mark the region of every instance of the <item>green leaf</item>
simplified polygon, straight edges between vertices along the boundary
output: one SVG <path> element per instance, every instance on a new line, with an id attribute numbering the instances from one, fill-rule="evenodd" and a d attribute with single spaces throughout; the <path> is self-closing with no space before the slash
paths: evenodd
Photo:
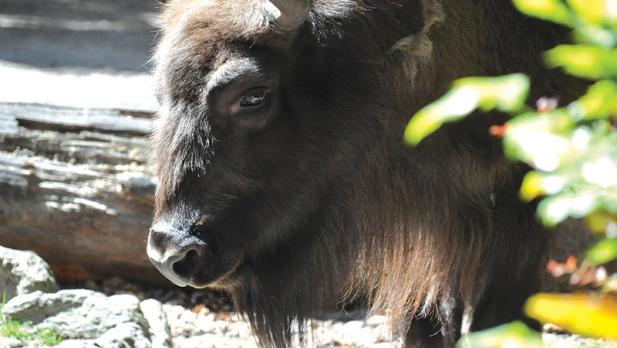
<path id="1" fill-rule="evenodd" d="M 544 181 L 544 177 L 538 172 L 532 171 L 527 174 L 524 178 L 519 194 L 521 198 L 525 201 L 530 201 L 545 193 L 543 185 Z"/>
<path id="2" fill-rule="evenodd" d="M 520 197 L 525 201 L 530 201 L 540 196 L 547 194 L 556 194 L 563 190 L 567 182 L 565 178 L 559 175 L 550 175 L 536 171 L 531 171 L 525 176 L 519 192 Z"/>
<path id="3" fill-rule="evenodd" d="M 617 83 L 608 80 L 604 80 L 596 83 L 590 87 L 587 93 L 576 102 L 572 103 L 570 107 L 573 113 L 581 116 L 581 118 L 588 119 L 593 119 L 606 118 L 612 116 L 617 116 Z"/>
<path id="4" fill-rule="evenodd" d="M 554 171 L 560 166 L 564 157 L 569 153 L 570 149 L 569 139 L 567 135 L 571 132 L 575 124 L 572 117 L 568 113 L 561 109 L 551 111 L 541 114 L 532 112 L 523 114 L 512 119 L 508 123 L 509 126 L 504 138 L 504 149 L 509 158 L 524 161 L 538 169 L 544 171 Z"/>
<path id="5" fill-rule="evenodd" d="M 427 106 L 414 115 L 406 128 L 404 136 L 406 142 L 411 145 L 416 145 L 424 138 L 438 129 L 443 123 L 457 120 L 471 113 L 478 105 L 480 96 L 477 91 L 469 88 L 454 88 L 435 102 Z"/>
<path id="6" fill-rule="evenodd" d="M 559 0 L 514 0 L 513 2 L 516 8 L 521 12 L 527 15 L 550 21 L 568 26 L 575 26 L 575 18 L 568 8 Z"/>
<path id="7" fill-rule="evenodd" d="M 600 234 L 606 234 L 609 224 L 617 224 L 617 216 L 608 213 L 604 211 L 597 211 L 585 217 L 586 222 L 588 227 L 595 233 Z"/>
<path id="8" fill-rule="evenodd" d="M 617 78 L 617 50 L 614 50 L 591 45 L 584 45 L 560 45 L 548 51 L 545 56 L 548 63 L 551 67 L 561 67 L 570 74 L 579 77 L 591 79 L 612 78 Z"/>
<path id="9" fill-rule="evenodd" d="M 454 89 L 460 88 L 471 89 L 475 91 L 479 94 L 478 107 L 484 111 L 489 111 L 495 109 L 506 112 L 517 112 L 523 107 L 529 91 L 530 85 L 529 78 L 523 74 L 511 74 L 498 77 L 471 77 L 460 79 L 454 83 Z"/>
<path id="10" fill-rule="evenodd" d="M 554 195 L 546 198 L 541 201 L 538 207 L 538 214 L 544 224 L 548 226 L 555 226 L 564 221 L 569 217 L 579 218 L 583 217 L 592 212 L 597 208 L 599 203 L 596 196 L 591 191 L 581 190 L 583 191 L 567 192 Z"/>
<path id="11" fill-rule="evenodd" d="M 571 332 L 592 337 L 617 339 L 617 301 L 615 297 L 590 294 L 556 294 L 540 293 L 529 298 L 525 306 L 525 313 L 529 316 L 543 323 L 552 323 Z"/>
<path id="12" fill-rule="evenodd" d="M 473 333 L 465 336 L 460 339 L 456 346 L 458 348 L 495 348 L 500 347 L 523 348 L 542 348 L 542 342 L 540 334 L 530 329 L 522 322 L 518 321 L 502 325 L 497 327 Z"/>
<path id="13" fill-rule="evenodd" d="M 585 25 L 579 25 L 574 30 L 574 38 L 576 42 L 585 43 L 596 45 L 608 48 L 612 48 L 617 42 L 617 33 L 607 28 L 599 26 Z"/>
<path id="14" fill-rule="evenodd" d="M 599 265 L 607 263 L 613 260 L 617 259 L 617 238 L 613 238 L 611 239 L 605 239 L 601 241 L 588 251 L 586 256 L 586 260 L 590 263 L 594 265 Z"/>
<path id="15" fill-rule="evenodd" d="M 612 6 L 614 6 L 614 0 L 568 0 L 568 3 L 577 15 L 583 18 L 588 22 L 592 24 L 599 25 L 617 20 L 617 13 L 614 11 L 609 11 L 609 2 L 613 2 Z"/>
<path id="16" fill-rule="evenodd" d="M 529 80 L 524 74 L 514 74 L 498 77 L 484 77 L 464 78 L 455 82 L 451 90 L 444 96 L 420 110 L 413 117 L 405 130 L 404 139 L 409 145 L 416 145 L 423 139 L 435 131 L 444 123 L 458 120 L 468 115 L 478 108 L 485 111 L 496 109 L 503 111 L 519 111 L 523 106 L 529 90 Z"/>

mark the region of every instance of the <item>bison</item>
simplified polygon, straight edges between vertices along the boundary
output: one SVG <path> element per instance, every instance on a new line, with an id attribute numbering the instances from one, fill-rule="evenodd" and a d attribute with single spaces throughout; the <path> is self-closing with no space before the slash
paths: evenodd
<path id="1" fill-rule="evenodd" d="M 393 332 L 405 339 L 407 346 L 451 347 L 460 335 L 522 317 L 521 306 L 528 296 L 539 289 L 550 236 L 535 218 L 535 205 L 522 203 L 516 194 L 527 168 L 504 159 L 499 140 L 487 133 L 490 125 L 504 121 L 504 115 L 482 114 L 442 128 L 416 147 L 405 146 L 401 137 L 411 114 L 443 93 L 454 79 L 468 75 L 491 75 L 523 71 L 530 75 L 539 93 L 555 95 L 557 88 L 570 82 L 556 72 L 542 70 L 538 55 L 564 38 L 564 30 L 519 15 L 508 0 L 233 0 L 170 0 L 164 6 L 161 38 L 154 57 L 161 108 L 152 138 L 153 155 L 159 180 L 155 201 L 156 210 L 148 241 L 148 255 L 159 271 L 178 286 L 213 287 L 228 290 L 239 310 L 246 314 L 262 346 L 287 347 L 294 329 L 301 329 L 307 318 L 355 301 L 366 301 L 373 311 L 391 316 Z"/>

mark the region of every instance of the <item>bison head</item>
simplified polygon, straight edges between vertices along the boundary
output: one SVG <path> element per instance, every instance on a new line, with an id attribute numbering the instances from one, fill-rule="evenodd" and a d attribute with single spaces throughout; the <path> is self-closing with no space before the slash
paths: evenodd
<path id="1" fill-rule="evenodd" d="M 156 212 L 148 242 L 148 255 L 159 270 L 177 285 L 199 287 L 210 285 L 227 286 L 239 283 L 257 267 L 266 267 L 269 258 L 294 241 L 310 242 L 323 222 L 317 211 L 329 210 L 345 197 L 338 195 L 341 186 L 360 168 L 368 150 L 381 142 L 391 129 L 394 141 L 399 143 L 406 111 L 396 97 L 404 88 L 391 92 L 381 72 L 401 56 L 391 50 L 396 38 L 417 30 L 421 25 L 405 16 L 406 25 L 399 25 L 391 38 L 381 35 L 377 24 L 348 18 L 350 13 L 361 10 L 354 1 L 316 2 L 311 10 L 307 0 L 237 1 L 176 0 L 166 5 L 162 38 L 155 56 L 161 108 L 153 136 L 153 156 L 160 181 L 156 195 Z M 381 121 L 390 117 L 394 110 L 400 122 L 394 127 Z M 417 8 L 394 8 L 412 13 L 412 17 L 421 15 Z M 362 34 L 346 38 L 345 31 Z M 360 43 L 358 37 L 369 40 Z"/>

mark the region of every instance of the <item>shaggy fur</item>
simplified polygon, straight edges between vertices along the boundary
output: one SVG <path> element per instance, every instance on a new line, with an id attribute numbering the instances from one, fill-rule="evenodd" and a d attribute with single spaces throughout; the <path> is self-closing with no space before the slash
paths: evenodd
<path id="1" fill-rule="evenodd" d="M 174 0 L 165 5 L 163 35 L 155 56 L 161 111 L 153 137 L 153 155 L 159 177 L 155 221 L 168 220 L 189 229 L 210 247 L 209 258 L 194 262 L 208 263 L 218 276 L 205 282 L 230 291 L 239 309 L 247 315 L 262 346 L 288 346 L 294 325 L 301 329 L 306 318 L 356 300 L 367 300 L 373 311 L 391 316 L 395 334 L 406 337 L 408 346 L 451 347 L 460 334 L 520 318 L 523 300 L 538 288 L 546 255 L 547 235 L 534 218 L 534 206 L 521 203 L 516 194 L 526 169 L 503 158 L 499 141 L 488 135 L 488 127 L 505 119 L 499 115 L 479 115 L 441 129 L 414 149 L 402 144 L 402 132 L 411 114 L 446 91 L 453 79 L 470 75 L 492 75 L 523 71 L 529 73 L 540 93 L 553 96 L 557 85 L 566 82 L 554 72 L 542 70 L 538 55 L 564 38 L 562 31 L 519 15 L 506 0 L 461 1 L 457 0 L 313 0 L 307 21 L 296 31 L 281 32 L 262 8 L 264 1 Z M 229 115 L 219 109 L 222 86 L 244 70 L 252 72 L 251 78 L 273 87 L 270 107 L 264 114 Z"/>

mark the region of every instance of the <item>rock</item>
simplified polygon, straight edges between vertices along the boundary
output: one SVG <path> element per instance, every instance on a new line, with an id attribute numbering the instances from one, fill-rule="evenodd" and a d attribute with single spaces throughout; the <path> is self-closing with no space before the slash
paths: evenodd
<path id="1" fill-rule="evenodd" d="M 617 341 L 611 340 L 596 339 L 570 334 L 564 334 L 548 333 L 544 332 L 542 335 L 543 347 L 549 348 L 580 347 L 592 347 L 613 348 L 617 348 Z"/>
<path id="2" fill-rule="evenodd" d="M 14 250 L 0 246 L 0 290 L 3 291 L 7 300 L 19 295 L 23 295 L 37 291 L 49 292 L 53 292 L 57 291 L 58 287 L 48 264 L 34 252 Z"/>
<path id="3" fill-rule="evenodd" d="M 135 323 L 124 323 L 109 330 L 94 342 L 97 347 L 112 348 L 149 348 L 153 347 L 150 341 L 147 337 L 143 327 Z"/>
<path id="4" fill-rule="evenodd" d="M 101 347 L 108 348 L 151 348 L 149 321 L 143 316 L 139 300 L 133 295 L 116 295 L 108 297 L 100 293 L 89 290 L 63 290 L 52 294 L 37 292 L 12 298 L 3 308 L 4 314 L 11 319 L 32 322 L 33 330 L 48 329 L 53 330 L 62 337 L 73 340 L 77 339 L 82 341 L 73 341 L 64 344 L 63 348 Z M 165 316 L 156 314 L 156 306 L 146 302 L 145 308 L 157 330 L 156 339 L 165 342 L 164 334 L 159 332 L 166 327 Z"/>
<path id="5" fill-rule="evenodd" d="M 152 299 L 141 301 L 140 308 L 149 325 L 149 334 L 152 345 L 153 348 L 172 348 L 170 327 L 161 303 L 162 302 Z"/>
<path id="6" fill-rule="evenodd" d="M 100 348 L 102 347 L 96 345 L 94 340 L 83 340 L 69 339 L 63 341 L 59 344 L 53 347 L 56 348 Z"/>
<path id="7" fill-rule="evenodd" d="M 0 337 L 0 347 L 5 348 L 19 348 L 23 347 L 23 343 L 20 341 L 14 338 L 6 337 Z"/>
<path id="8" fill-rule="evenodd" d="M 85 290 L 66 290 L 51 294 L 45 294 L 39 291 L 32 293 L 15 297 L 6 303 L 2 310 L 4 314 L 14 320 L 25 321 L 29 321 L 35 324 L 39 324 L 48 318 L 53 319 L 57 315 L 63 314 L 67 311 L 80 307 L 84 303 L 88 297 L 95 296 L 95 293 Z"/>

